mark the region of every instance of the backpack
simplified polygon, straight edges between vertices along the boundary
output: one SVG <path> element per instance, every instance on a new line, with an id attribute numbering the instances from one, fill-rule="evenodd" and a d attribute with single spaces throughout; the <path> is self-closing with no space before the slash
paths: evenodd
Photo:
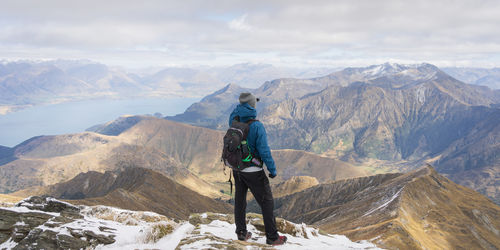
<path id="1" fill-rule="evenodd" d="M 223 145 L 222 160 L 224 164 L 234 170 L 239 171 L 249 166 L 253 163 L 258 166 L 262 166 L 261 161 L 256 158 L 252 157 L 251 151 L 246 139 L 249 131 L 250 124 L 258 120 L 252 119 L 245 123 L 239 121 L 238 115 L 232 122 L 223 139 Z"/>

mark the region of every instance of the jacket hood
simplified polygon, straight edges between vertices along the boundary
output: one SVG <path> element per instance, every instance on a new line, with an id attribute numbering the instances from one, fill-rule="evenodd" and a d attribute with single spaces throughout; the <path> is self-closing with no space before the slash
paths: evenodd
<path id="1" fill-rule="evenodd" d="M 238 104 L 236 108 L 233 111 L 231 115 L 231 119 L 234 119 L 235 116 L 239 116 L 241 122 L 245 122 L 251 119 L 255 119 L 257 115 L 257 110 L 249 105 L 248 103 L 244 103 L 242 104 Z"/>

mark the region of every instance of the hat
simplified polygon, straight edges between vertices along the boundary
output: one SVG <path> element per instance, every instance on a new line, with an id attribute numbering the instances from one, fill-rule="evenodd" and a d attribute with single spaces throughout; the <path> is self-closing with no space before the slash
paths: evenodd
<path id="1" fill-rule="evenodd" d="M 239 97 L 239 101 L 241 104 L 246 103 L 247 103 L 254 108 L 256 107 L 256 102 L 260 101 L 260 99 L 255 97 L 255 96 L 250 93 L 246 92 L 242 93 L 241 93 Z"/>

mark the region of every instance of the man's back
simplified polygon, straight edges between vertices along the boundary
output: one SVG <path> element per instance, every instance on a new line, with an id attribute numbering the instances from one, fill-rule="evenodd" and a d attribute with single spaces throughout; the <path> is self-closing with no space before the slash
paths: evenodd
<path id="1" fill-rule="evenodd" d="M 267 134 L 263 124 L 259 120 L 250 124 L 250 128 L 247 137 L 247 142 L 250 147 L 252 155 L 257 158 L 261 159 L 265 164 L 269 172 L 272 176 L 276 176 L 276 170 L 275 163 L 272 157 L 270 148 L 269 148 L 267 140 Z M 240 104 L 234 109 L 229 118 L 229 125 L 231 125 L 232 121 L 238 116 L 241 122 L 246 122 L 252 119 L 256 119 L 257 113 L 256 109 L 247 103 L 242 103 L 244 104 Z"/>

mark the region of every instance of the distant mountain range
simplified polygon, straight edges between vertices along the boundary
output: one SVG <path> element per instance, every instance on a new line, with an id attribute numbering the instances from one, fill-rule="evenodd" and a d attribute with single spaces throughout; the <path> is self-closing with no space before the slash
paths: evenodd
<path id="1" fill-rule="evenodd" d="M 500 203 L 498 184 L 500 177 L 500 91 L 481 86 L 466 84 L 457 80 L 431 64 L 405 65 L 387 63 L 363 68 L 348 68 L 323 77 L 308 79 L 280 79 L 268 82 L 256 89 L 245 89 L 235 85 L 230 85 L 204 98 L 187 109 L 185 113 L 167 118 L 173 120 L 199 126 L 220 129 L 227 128 L 227 115 L 236 104 L 239 92 L 250 91 L 263 100 L 256 106 L 260 113 L 258 117 L 266 126 L 271 147 L 275 149 L 289 148 L 309 151 L 338 158 L 344 161 L 374 166 L 375 169 L 389 169 L 410 170 L 426 161 L 434 163 L 437 169 L 454 180 L 473 188 L 477 188 Z M 475 180 L 477 176 L 486 176 L 480 184 Z"/>
<path id="2" fill-rule="evenodd" d="M 55 60 L 57 61 L 35 62 L 29 61 L 7 62 L 0 61 L 0 115 L 37 104 L 47 104 L 99 98 L 153 98 L 194 97 L 203 96 L 229 83 L 237 83 L 244 86 L 253 87 L 262 84 L 265 80 L 283 77 L 309 77 L 326 74 L 332 70 L 324 68 L 302 69 L 278 67 L 267 64 L 241 64 L 225 67 L 198 67 L 188 68 L 168 67 L 140 73 L 131 73 L 126 70 L 89 61 L 73 61 Z"/>
<path id="3" fill-rule="evenodd" d="M 127 70 L 115 67 L 111 67 L 95 62 L 84 60 L 76 61 L 56 60 L 43 62 L 25 61 L 0 61 L 0 114 L 14 111 L 34 105 L 100 98 L 162 98 L 175 96 L 180 97 L 201 97 L 230 83 L 252 89 L 271 79 L 299 78 L 304 79 L 326 75 L 337 70 L 330 68 L 303 68 L 279 67 L 268 64 L 257 64 L 245 63 L 224 67 L 169 67 L 140 70 Z M 445 72 L 462 81 L 471 84 L 487 86 L 493 89 L 500 89 L 500 71 L 497 67 L 493 69 L 471 68 L 444 68 Z"/>
<path id="4" fill-rule="evenodd" d="M 462 81 L 466 83 L 485 86 L 489 87 L 493 89 L 500 89 L 500 68 L 493 68 L 489 69 L 481 68 L 460 68 L 457 67 L 453 68 L 442 68 L 444 72 L 445 72 L 453 77 Z"/>

